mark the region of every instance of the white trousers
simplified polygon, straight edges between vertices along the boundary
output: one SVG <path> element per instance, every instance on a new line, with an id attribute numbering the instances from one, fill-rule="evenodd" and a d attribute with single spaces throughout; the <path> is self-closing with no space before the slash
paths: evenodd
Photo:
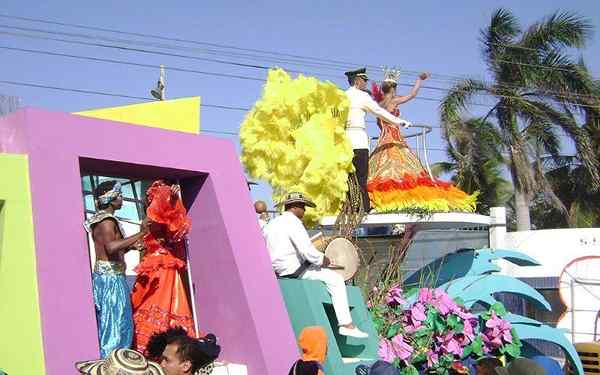
<path id="1" fill-rule="evenodd" d="M 329 269 L 317 267 L 310 267 L 301 277 L 302 279 L 313 280 L 318 280 L 324 282 L 331 297 L 333 306 L 339 325 L 346 325 L 352 323 L 345 283 L 341 275 Z"/>

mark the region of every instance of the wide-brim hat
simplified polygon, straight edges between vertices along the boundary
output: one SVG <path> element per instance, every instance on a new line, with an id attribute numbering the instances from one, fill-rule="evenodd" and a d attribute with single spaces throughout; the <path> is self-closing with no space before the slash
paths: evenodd
<path id="1" fill-rule="evenodd" d="M 364 78 L 362 79 L 368 80 L 368 76 L 366 70 L 366 68 L 359 68 L 359 69 L 348 71 L 344 73 L 348 78 L 357 77 Z"/>
<path id="2" fill-rule="evenodd" d="M 114 349 L 106 359 L 86 361 L 76 362 L 75 366 L 81 374 L 98 375 L 111 375 L 115 374 L 138 375 L 165 375 L 165 373 L 157 363 L 151 361 L 147 361 L 141 354 L 136 351 L 129 349 Z"/>
<path id="3" fill-rule="evenodd" d="M 316 208 L 316 204 L 312 201 L 304 196 L 302 193 L 298 192 L 290 192 L 292 193 L 288 193 L 285 197 L 284 200 L 276 204 L 276 207 L 285 206 L 294 203 L 300 203 L 304 204 L 309 207 Z"/>

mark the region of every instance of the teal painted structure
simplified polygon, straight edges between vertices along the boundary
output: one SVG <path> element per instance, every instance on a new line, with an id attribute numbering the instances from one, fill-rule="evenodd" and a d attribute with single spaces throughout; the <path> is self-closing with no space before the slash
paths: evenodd
<path id="1" fill-rule="evenodd" d="M 298 337 L 303 328 L 310 326 L 320 326 L 324 328 L 328 338 L 328 351 L 324 368 L 327 375 L 353 375 L 356 366 L 362 363 L 369 365 L 377 359 L 378 336 L 359 288 L 351 286 L 347 286 L 350 309 L 354 324 L 369 335 L 369 339 L 358 339 L 339 335 L 337 331 L 337 323 L 330 297 L 324 284 L 319 281 L 291 279 L 278 279 L 281 290 L 296 337 Z M 356 362 L 344 363 L 344 359 L 353 358 Z"/>

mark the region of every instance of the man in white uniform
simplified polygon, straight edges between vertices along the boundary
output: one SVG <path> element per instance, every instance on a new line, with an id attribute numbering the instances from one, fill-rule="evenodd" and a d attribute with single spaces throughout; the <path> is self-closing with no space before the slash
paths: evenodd
<path id="1" fill-rule="evenodd" d="M 365 338 L 369 335 L 354 326 L 350 312 L 346 290 L 346 286 L 342 276 L 328 268 L 331 264 L 330 260 L 314 247 L 301 220 L 305 212 L 305 206 L 316 207 L 314 203 L 304 197 L 300 192 L 288 193 L 285 200 L 279 204 L 284 206 L 285 211 L 279 216 L 272 219 L 263 229 L 274 270 L 279 277 L 290 278 L 297 278 L 322 281 L 326 286 L 331 297 L 334 310 L 337 318 L 340 334 L 360 338 Z"/>
<path id="2" fill-rule="evenodd" d="M 365 91 L 368 80 L 366 68 L 362 68 L 353 71 L 345 72 L 350 86 L 346 93 L 350 101 L 349 113 L 346 128 L 346 133 L 351 143 L 354 150 L 354 155 L 353 162 L 358 182 L 361 188 L 363 208 L 367 214 L 370 210 L 370 202 L 367 191 L 369 148 L 369 138 L 367 132 L 365 120 L 366 112 L 369 112 L 379 118 L 391 123 L 403 126 L 406 128 L 412 124 L 409 122 L 393 115 L 383 108 L 371 98 L 368 92 Z"/>

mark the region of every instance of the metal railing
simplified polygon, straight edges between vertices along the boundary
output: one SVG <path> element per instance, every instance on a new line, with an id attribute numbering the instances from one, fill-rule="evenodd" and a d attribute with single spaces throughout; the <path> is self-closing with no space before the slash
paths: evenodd
<path id="1" fill-rule="evenodd" d="M 428 125 L 422 124 L 413 124 L 408 130 L 414 129 L 416 131 L 407 134 L 403 134 L 402 137 L 408 140 L 414 138 L 416 143 L 415 147 L 413 151 L 423 166 L 426 170 L 430 178 L 434 178 L 430 167 L 428 151 L 427 140 L 427 134 L 431 133 L 432 127 Z M 379 137 L 371 137 L 371 149 L 375 149 Z"/>

